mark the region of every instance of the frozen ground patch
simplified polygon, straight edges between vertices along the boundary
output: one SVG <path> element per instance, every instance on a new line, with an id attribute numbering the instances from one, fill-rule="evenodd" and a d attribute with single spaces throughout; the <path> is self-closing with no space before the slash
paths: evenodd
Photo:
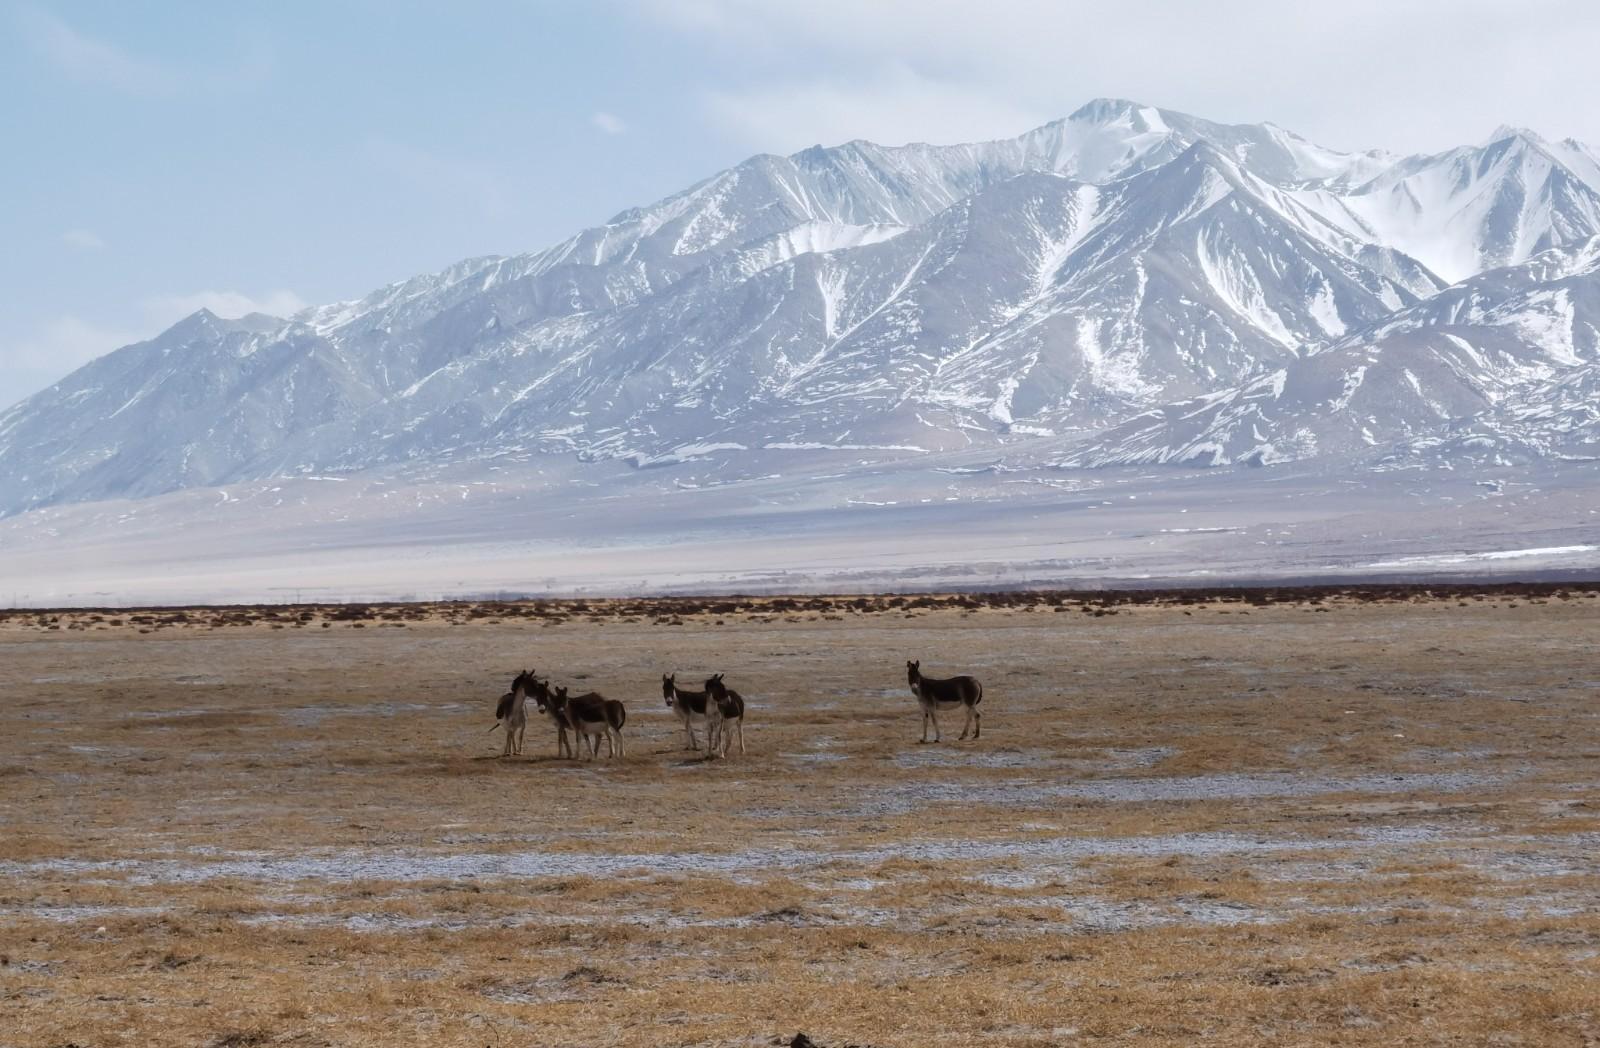
<path id="1" fill-rule="evenodd" d="M 77 860 L 69 859 L 0 862 L 0 877 L 25 878 L 46 874 L 112 878 L 136 885 L 201 883 L 221 879 L 273 882 L 429 881 L 522 880 L 583 876 L 597 877 L 650 876 L 674 873 L 732 873 L 783 868 L 808 869 L 823 863 L 876 863 L 895 859 L 932 862 L 1006 859 L 1045 863 L 1071 863 L 1095 856 L 1209 856 L 1339 848 L 1383 839 L 1374 833 L 1349 840 L 1252 837 L 1237 834 L 1203 833 L 1134 837 L 1067 837 L 1021 841 L 910 841 L 868 848 L 836 850 L 785 848 L 755 849 L 726 853 L 693 852 L 609 853 L 550 852 L 530 850 L 501 853 L 412 853 L 379 849 L 339 850 L 304 856 L 285 856 L 268 853 L 226 854 L 209 862 L 162 859 Z"/>
<path id="2" fill-rule="evenodd" d="M 1061 799 L 1089 800 L 1110 803 L 1130 803 L 1239 800 L 1349 793 L 1462 792 L 1496 780 L 1494 776 L 1464 771 L 1333 776 L 1283 773 L 1223 773 L 1193 776 L 1108 778 L 1062 782 L 1044 779 L 998 783 L 931 783 L 881 788 L 859 802 L 852 814 L 868 816 L 909 813 L 932 801 L 998 805 L 1038 804 Z"/>

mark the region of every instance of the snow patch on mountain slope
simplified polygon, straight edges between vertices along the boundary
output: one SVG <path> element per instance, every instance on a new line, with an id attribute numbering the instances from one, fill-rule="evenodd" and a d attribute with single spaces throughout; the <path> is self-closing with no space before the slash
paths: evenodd
<path id="1" fill-rule="evenodd" d="M 1103 99 L 1017 138 L 953 146 L 849 144 L 757 158 L 533 254 L 475 259 L 291 317 L 227 321 L 200 313 L 150 341 L 115 352 L 0 416 L 0 513 L 61 501 L 147 495 L 190 486 L 532 454 L 759 472 L 763 451 L 793 447 L 992 451 L 996 456 L 1037 437 L 1057 442 L 1060 456 L 1083 462 L 1272 461 L 1311 456 L 1359 469 L 1423 448 L 1437 458 L 1485 445 L 1565 455 L 1586 447 L 1581 374 L 1600 354 L 1600 167 L 1591 148 L 1506 129 L 1484 143 L 1417 158 L 1325 150 L 1272 125 L 1226 125 L 1122 100 Z M 1539 395 L 1561 406 L 1542 416 Z"/>

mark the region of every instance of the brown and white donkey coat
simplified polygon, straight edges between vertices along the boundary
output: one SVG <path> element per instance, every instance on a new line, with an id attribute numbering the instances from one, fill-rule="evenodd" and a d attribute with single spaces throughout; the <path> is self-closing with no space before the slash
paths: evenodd
<path id="1" fill-rule="evenodd" d="M 667 706 L 681 721 L 687 734 L 690 750 L 699 750 L 699 742 L 694 733 L 693 720 L 696 716 L 707 722 L 708 737 L 710 733 L 710 712 L 711 706 L 708 694 L 705 690 L 696 691 L 680 688 L 675 684 L 675 674 L 664 674 L 662 680 L 663 695 Z"/>
<path id="2" fill-rule="evenodd" d="M 572 729 L 580 750 L 586 739 L 589 745 L 589 759 L 597 758 L 599 738 L 604 737 L 607 743 L 608 757 L 624 757 L 623 742 L 621 732 L 626 720 L 626 712 L 623 703 L 592 692 L 570 697 L 566 687 L 557 687 L 546 701 L 564 717 L 567 726 Z"/>
<path id="3" fill-rule="evenodd" d="M 526 725 L 526 712 L 525 707 L 526 689 L 521 686 L 524 679 L 532 677 L 532 671 L 525 671 L 513 681 L 512 690 L 500 697 L 495 711 L 496 727 L 504 727 L 506 735 L 502 756 L 521 755 Z"/>
<path id="4" fill-rule="evenodd" d="M 745 702 L 737 691 L 727 688 L 723 681 L 724 674 L 719 673 L 705 681 L 705 691 L 708 697 L 708 751 L 711 756 L 727 757 L 733 736 L 737 735 L 740 753 L 745 754 L 742 732 L 742 724 L 745 711 Z"/>
<path id="5" fill-rule="evenodd" d="M 531 671 L 525 671 L 513 680 L 513 694 L 533 695 L 539 712 L 547 717 L 556 728 L 558 737 L 558 757 L 575 757 L 568 739 L 569 725 L 564 713 L 552 704 L 547 680 L 538 680 Z"/>
<path id="6" fill-rule="evenodd" d="M 931 720 L 935 733 L 935 742 L 942 741 L 936 713 L 942 709 L 947 710 L 962 706 L 966 717 L 960 739 L 966 739 L 970 728 L 974 739 L 981 737 L 981 717 L 977 708 L 983 697 L 983 686 L 973 677 L 964 675 L 945 679 L 926 678 L 920 674 L 920 661 L 907 661 L 908 679 L 911 690 L 917 698 L 923 714 L 923 733 L 920 742 L 927 743 L 927 728 Z"/>

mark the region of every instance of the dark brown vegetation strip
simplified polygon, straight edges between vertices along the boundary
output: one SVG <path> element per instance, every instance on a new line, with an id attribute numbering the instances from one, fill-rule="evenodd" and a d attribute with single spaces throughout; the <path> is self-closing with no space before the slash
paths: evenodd
<path id="1" fill-rule="evenodd" d="M 923 611 L 1043 608 L 1100 615 L 1124 608 L 1229 605 L 1264 607 L 1282 604 L 1391 604 L 1446 600 L 1469 601 L 1525 600 L 1530 602 L 1600 598 L 1600 580 L 1549 582 L 1385 583 L 1106 590 L 1029 590 L 918 594 L 751 596 L 742 595 L 456 601 L 401 603 L 272 604 L 126 608 L 0 609 L 0 624 L 49 630 L 131 627 L 152 631 L 172 627 L 229 627 L 262 624 L 300 628 L 312 625 L 369 625 L 403 627 L 408 623 L 440 618 L 457 622 L 531 619 L 552 622 L 638 619 L 660 625 L 681 625 L 682 616 L 833 615 L 901 613 Z"/>

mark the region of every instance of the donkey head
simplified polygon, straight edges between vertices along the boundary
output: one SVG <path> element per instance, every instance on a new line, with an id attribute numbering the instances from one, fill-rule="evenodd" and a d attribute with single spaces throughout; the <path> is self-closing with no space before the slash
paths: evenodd
<path id="1" fill-rule="evenodd" d="M 723 679 L 725 674 L 719 673 L 705 680 L 704 689 L 714 700 L 720 700 L 726 697 L 726 689 Z"/>
<path id="2" fill-rule="evenodd" d="M 664 697 L 666 704 L 669 708 L 674 705 L 675 695 L 675 674 L 669 675 L 664 674 L 662 680 L 662 688 Z"/>
<path id="3" fill-rule="evenodd" d="M 920 669 L 920 660 L 916 661 L 907 661 L 908 677 L 908 681 L 913 687 L 921 680 Z"/>
<path id="4" fill-rule="evenodd" d="M 531 691 L 535 683 L 534 671 L 530 670 L 524 670 L 515 677 L 511 686 L 512 690 L 515 691 L 520 688 L 526 691 Z"/>

